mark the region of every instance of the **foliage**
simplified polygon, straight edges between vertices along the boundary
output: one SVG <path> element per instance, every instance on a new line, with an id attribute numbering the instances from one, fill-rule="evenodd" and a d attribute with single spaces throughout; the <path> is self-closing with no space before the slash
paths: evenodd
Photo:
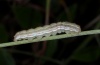
<path id="1" fill-rule="evenodd" d="M 24 54 L 20 57 L 26 57 L 24 55 L 28 55 L 28 57 L 33 55 L 33 56 L 37 58 L 33 59 L 35 60 L 33 63 L 38 63 L 45 64 L 48 62 L 46 61 L 54 62 L 51 64 L 56 63 L 60 65 L 63 64 L 68 64 L 71 60 L 75 60 L 79 62 L 90 62 L 88 63 L 98 60 L 100 56 L 100 49 L 98 46 L 99 43 L 100 45 L 99 38 L 100 40 L 99 35 L 94 37 L 88 38 L 88 36 L 82 36 L 80 35 L 98 34 L 99 32 L 99 30 L 90 30 L 91 29 L 98 29 L 100 25 L 100 20 L 100 15 L 98 15 L 100 11 L 99 5 L 100 1 L 98 0 L 93 1 L 89 0 L 80 1 L 62 0 L 51 0 L 51 3 L 50 0 L 43 1 L 41 0 L 9 0 L 11 1 L 5 0 L 1 0 L 0 3 L 0 11 L 1 9 L 0 16 L 0 44 L 1 42 L 0 46 L 3 47 L 10 46 L 10 43 L 12 44 L 11 47 L 7 48 L 8 50 L 12 50 L 17 49 L 19 52 L 19 47 L 23 48 L 24 50 L 20 51 Z M 7 41 L 11 41 L 12 38 L 13 40 L 13 36 L 15 32 L 20 30 L 34 28 L 36 27 L 45 25 L 45 23 L 49 23 L 56 22 L 58 21 L 68 21 L 76 23 L 80 25 L 82 29 L 83 30 L 88 30 L 90 31 L 82 31 L 79 35 L 74 35 L 76 36 L 80 36 L 82 37 L 69 38 L 70 37 L 75 37 L 72 35 L 59 35 L 46 38 L 44 38 L 41 40 L 26 41 L 19 42 L 9 42 Z M 0 61 L 0 65 L 15 65 L 15 62 L 19 61 L 20 58 L 19 59 L 15 61 L 6 49 L 2 48 L 0 50 L 0 57 L 1 57 Z M 33 43 L 33 41 L 38 43 L 42 43 L 37 41 L 44 41 L 48 40 L 53 40 L 51 41 L 47 41 L 47 43 L 45 51 L 41 58 L 40 56 L 36 56 L 38 55 L 37 51 L 33 54 L 35 48 L 33 48 L 35 44 L 29 44 L 29 47 L 27 43 Z M 65 50 L 60 57 L 58 57 L 61 51 L 63 50 L 62 47 L 64 47 L 64 51 Z M 31 54 L 25 53 L 24 52 L 27 48 L 29 52 L 30 51 Z M 61 43 L 62 41 L 62 40 L 66 40 L 63 42 L 68 44 L 66 44 Z M 41 45 L 40 44 L 38 45 L 37 43 L 38 49 L 39 49 Z M 19 44 L 24 44 L 27 46 L 22 45 L 22 46 Z M 10 52 L 16 56 L 14 53 L 14 52 Z M 18 51 L 16 54 L 20 54 L 21 55 Z M 58 39 L 58 38 L 61 40 L 56 40 L 54 39 Z M 12 46 L 14 45 L 20 45 L 18 46 Z M 29 49 L 31 45 L 31 50 L 29 50 Z M 67 59 L 66 55 L 67 56 L 70 55 Z M 71 51 L 74 49 L 76 49 L 77 50 Z M 48 8 L 51 10 L 46 10 Z M 42 58 L 45 58 L 44 61 Z M 17 26 L 16 28 L 13 26 Z M 66 39 L 62 39 L 62 38 L 66 38 Z M 69 47 L 66 46 L 69 45 Z M 34 55 L 35 53 L 37 55 Z M 25 58 L 24 61 L 26 61 Z M 39 61 L 43 60 L 42 61 L 42 62 Z M 19 65 L 21 63 L 17 64 Z M 6 42 L 8 43 L 3 43 Z M 90 43 L 93 42 L 95 43 Z M 81 44 L 83 45 L 78 45 Z M 76 48 L 74 47 L 77 47 L 77 49 Z M 38 60 L 36 59 L 39 58 Z M 31 65 L 31 62 L 29 62 L 30 63 Z M 49 13 L 50 11 L 50 15 Z M 98 16 L 99 18 L 97 18 Z M 67 39 L 68 37 L 69 39 Z M 88 48 L 87 46 L 88 44 Z M 29 57 L 28 59 L 30 59 Z M 34 58 L 30 58 L 32 59 Z M 49 4 L 51 5 L 48 5 Z M 46 15 L 47 14 L 49 15 Z M 48 18 L 50 19 L 47 19 Z M 96 23 L 98 24 L 95 24 Z M 12 27 L 9 27 L 10 26 Z M 61 42 L 58 42 L 59 41 Z M 60 52 L 57 52 L 58 51 Z"/>

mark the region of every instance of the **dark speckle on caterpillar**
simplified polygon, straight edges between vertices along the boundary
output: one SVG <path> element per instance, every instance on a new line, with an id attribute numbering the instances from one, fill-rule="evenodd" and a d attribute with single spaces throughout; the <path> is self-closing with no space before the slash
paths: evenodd
<path id="1" fill-rule="evenodd" d="M 52 35 L 56 35 L 58 33 L 62 33 L 63 32 L 67 34 L 72 34 L 81 32 L 81 30 L 80 26 L 74 23 L 66 22 L 60 22 L 56 23 L 53 23 L 49 25 L 46 25 L 42 27 L 38 27 L 34 29 L 30 29 L 17 32 L 14 37 L 14 41 L 28 40 L 32 40 L 36 38 L 42 39 L 40 38 L 44 37 L 48 37 Z"/>

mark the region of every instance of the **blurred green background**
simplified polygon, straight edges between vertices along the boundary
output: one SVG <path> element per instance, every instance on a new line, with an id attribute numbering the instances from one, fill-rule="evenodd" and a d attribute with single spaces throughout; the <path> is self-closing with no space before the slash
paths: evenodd
<path id="1" fill-rule="evenodd" d="M 100 0 L 0 0 L 0 43 L 9 42 L 13 41 L 13 37 L 17 31 L 26 30 L 28 29 L 46 25 L 48 22 L 48 24 L 55 23 L 61 21 L 61 22 L 66 21 L 72 22 L 77 24 L 81 26 L 82 31 L 88 30 L 92 30 L 99 29 L 100 27 Z M 100 63 L 100 35 L 90 35 L 88 36 L 84 36 L 69 38 L 62 39 L 58 40 L 46 41 L 29 44 L 14 46 L 4 48 L 0 48 L 0 65 L 70 65 L 74 64 L 81 65 L 99 65 Z M 49 10 L 50 11 L 46 11 L 46 6 Z M 49 16 L 48 13 L 48 12 L 49 12 Z M 49 4 L 51 5 L 48 5 Z"/>

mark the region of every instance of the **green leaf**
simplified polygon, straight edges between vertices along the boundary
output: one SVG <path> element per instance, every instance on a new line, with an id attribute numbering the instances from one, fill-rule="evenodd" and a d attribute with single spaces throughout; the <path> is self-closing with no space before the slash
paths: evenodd
<path id="1" fill-rule="evenodd" d="M 53 12 L 56 13 L 59 11 L 60 11 L 60 7 L 61 7 L 58 0 L 51 0 L 50 6 L 50 10 L 51 8 Z"/>
<path id="2" fill-rule="evenodd" d="M 73 21 L 76 15 L 77 8 L 77 4 L 74 4 L 69 7 L 71 14 L 72 21 Z"/>
<path id="3" fill-rule="evenodd" d="M 100 48 L 98 47 L 89 47 L 87 48 L 86 48 L 76 53 L 73 57 L 74 60 L 85 62 L 91 62 L 97 60 L 100 56 Z"/>
<path id="4" fill-rule="evenodd" d="M 0 48 L 0 65 L 15 65 L 15 62 L 11 55 L 4 49 Z"/>
<path id="5" fill-rule="evenodd" d="M 52 56 L 57 49 L 57 40 L 51 40 L 53 41 L 48 41 L 46 51 L 45 56 L 52 57 Z"/>
<path id="6" fill-rule="evenodd" d="M 69 18 L 67 18 L 66 11 L 65 13 L 64 11 L 60 13 L 57 18 L 58 21 L 65 21 Z"/>
<path id="7" fill-rule="evenodd" d="M 36 10 L 34 10 L 31 8 L 23 6 L 17 5 L 16 4 L 13 8 L 14 13 L 16 17 L 18 20 L 18 22 L 22 28 L 26 29 L 31 27 L 34 28 L 32 27 L 37 27 L 38 24 L 41 23 L 41 22 L 43 18 L 43 16 L 41 12 Z"/>
<path id="8" fill-rule="evenodd" d="M 53 41 L 48 41 L 46 51 L 44 56 L 49 57 L 51 58 L 57 49 L 57 40 L 51 40 Z M 46 61 L 44 60 L 41 62 L 44 63 Z"/>
<path id="9" fill-rule="evenodd" d="M 18 22 L 22 28 L 28 28 L 30 25 L 31 15 L 32 9 L 31 8 L 19 5 L 14 5 L 12 8 L 16 18 L 18 21 Z"/>
<path id="10" fill-rule="evenodd" d="M 0 43 L 3 42 L 7 42 L 8 40 L 8 36 L 6 32 L 5 26 L 2 24 L 0 24 Z"/>
<path id="11" fill-rule="evenodd" d="M 32 15 L 33 19 L 32 17 L 32 24 L 31 22 L 32 27 L 36 27 L 40 26 L 43 20 L 43 16 L 41 12 L 36 10 L 33 11 L 33 17 Z M 43 24 L 43 26 L 44 26 L 44 25 Z"/>

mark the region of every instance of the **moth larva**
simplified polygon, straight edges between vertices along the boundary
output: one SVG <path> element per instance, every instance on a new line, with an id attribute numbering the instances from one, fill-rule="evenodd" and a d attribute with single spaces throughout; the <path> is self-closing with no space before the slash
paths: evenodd
<path id="1" fill-rule="evenodd" d="M 38 27 L 34 29 L 24 30 L 16 33 L 14 37 L 14 41 L 27 40 L 31 40 L 37 38 L 41 39 L 41 38 L 45 36 L 45 37 L 49 37 L 51 35 L 57 35 L 55 34 L 64 32 L 67 34 L 77 33 L 81 32 L 81 30 L 80 26 L 74 23 L 66 22 L 59 22 L 57 23 L 53 23 L 49 25 L 46 25 L 42 27 Z"/>

